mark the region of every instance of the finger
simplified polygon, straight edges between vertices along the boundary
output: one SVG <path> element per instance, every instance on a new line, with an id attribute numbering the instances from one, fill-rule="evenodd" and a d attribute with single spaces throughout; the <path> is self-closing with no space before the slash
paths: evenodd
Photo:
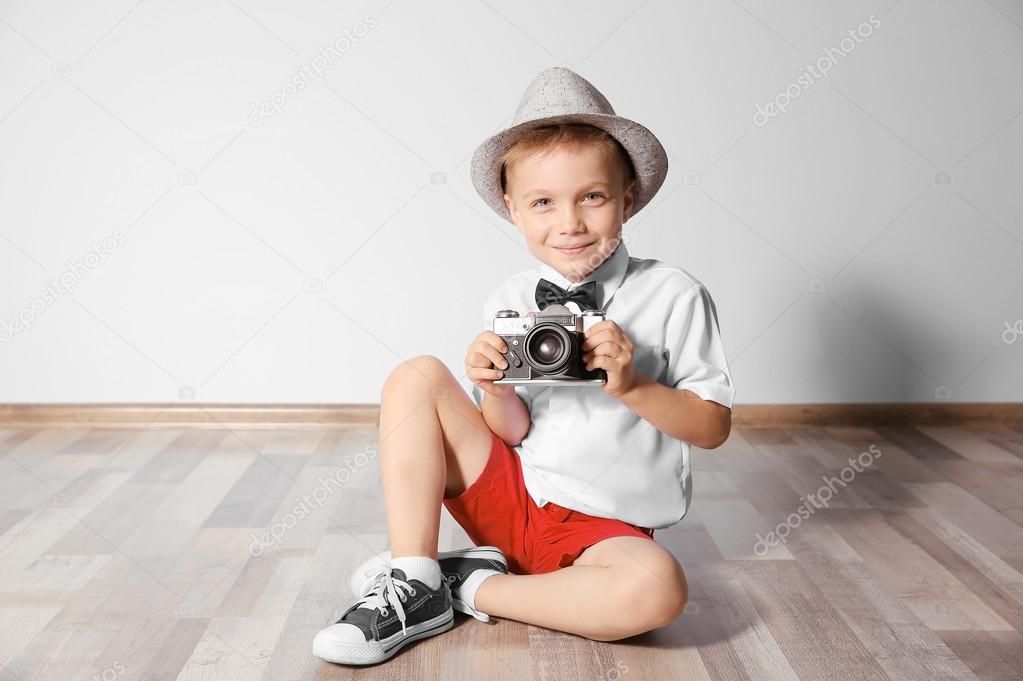
<path id="1" fill-rule="evenodd" d="M 491 346 L 484 343 L 473 348 L 473 366 L 483 367 L 489 369 L 497 365 L 503 356 Z"/>
<path id="2" fill-rule="evenodd" d="M 492 347 L 494 347 L 500 351 L 507 351 L 507 345 L 502 337 L 492 331 L 487 330 L 480 335 L 479 339 Z"/>
<path id="3" fill-rule="evenodd" d="M 477 367 L 472 367 L 467 374 L 474 383 L 484 382 L 498 380 L 503 378 L 504 372 L 497 369 Z"/>
<path id="4" fill-rule="evenodd" d="M 582 347 L 586 349 L 595 347 L 601 343 L 607 341 L 613 341 L 624 345 L 627 341 L 622 333 L 618 330 L 613 328 L 605 327 L 604 329 L 594 332 L 591 328 L 591 332 L 587 335 Z"/>
<path id="5" fill-rule="evenodd" d="M 605 342 L 600 345 L 591 352 L 585 353 L 582 356 L 584 362 L 595 358 L 604 357 L 611 361 L 623 364 L 631 363 L 633 356 L 631 352 L 615 343 Z"/>
<path id="6" fill-rule="evenodd" d="M 496 350 L 499 354 L 507 352 L 508 348 L 507 344 L 503 338 L 490 331 L 487 335 L 481 338 L 480 347 L 491 348 Z"/>
<path id="7" fill-rule="evenodd" d="M 614 357 L 621 353 L 623 349 L 621 345 L 614 340 L 608 339 L 596 339 L 596 341 L 589 351 L 591 355 L 606 355 Z"/>
<path id="8" fill-rule="evenodd" d="M 615 321 L 608 319 L 604 319 L 590 327 L 590 331 L 606 331 L 604 330 L 620 331 L 621 329 Z"/>
<path id="9" fill-rule="evenodd" d="M 607 333 L 603 331 L 594 332 L 592 328 L 581 345 L 582 350 L 590 350 L 599 345 L 602 341 L 607 339 Z"/>
<path id="10" fill-rule="evenodd" d="M 594 354 L 607 356 L 615 359 L 621 355 L 625 354 L 625 350 L 620 343 L 614 340 L 611 340 L 600 343 L 594 350 Z"/>
<path id="11" fill-rule="evenodd" d="M 481 363 L 476 363 L 475 366 L 488 368 L 495 367 L 502 369 L 506 369 L 508 364 L 506 359 L 499 350 L 484 342 L 477 349 L 476 353 L 481 359 Z"/>
<path id="12" fill-rule="evenodd" d="M 626 366 L 631 364 L 633 360 L 633 356 L 632 352 L 616 343 L 602 343 L 594 352 L 594 356 L 599 357 L 605 357 L 610 365 Z"/>

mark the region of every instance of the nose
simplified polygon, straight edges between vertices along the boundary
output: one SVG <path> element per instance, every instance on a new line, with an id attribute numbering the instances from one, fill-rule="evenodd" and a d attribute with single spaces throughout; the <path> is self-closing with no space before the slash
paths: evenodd
<path id="1" fill-rule="evenodd" d="M 564 235 L 585 232 L 586 228 L 577 205 L 573 203 L 566 204 L 560 216 L 560 233 Z"/>

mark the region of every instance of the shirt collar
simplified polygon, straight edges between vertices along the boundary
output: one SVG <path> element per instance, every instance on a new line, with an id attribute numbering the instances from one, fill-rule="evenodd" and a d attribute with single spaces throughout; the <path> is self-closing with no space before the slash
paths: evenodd
<path id="1" fill-rule="evenodd" d="M 629 261 L 629 255 L 624 240 L 620 240 L 613 253 L 583 279 L 577 282 L 572 282 L 547 263 L 541 262 L 540 270 L 540 276 L 566 290 L 570 291 L 583 284 L 592 281 L 597 282 L 598 302 L 602 309 L 606 308 L 607 303 L 624 280 Z"/>

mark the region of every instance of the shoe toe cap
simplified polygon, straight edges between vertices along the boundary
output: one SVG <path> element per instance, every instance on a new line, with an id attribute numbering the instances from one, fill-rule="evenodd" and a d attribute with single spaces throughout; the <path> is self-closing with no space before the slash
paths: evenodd
<path id="1" fill-rule="evenodd" d="M 317 633 L 314 639 L 314 647 L 321 645 L 365 645 L 367 641 L 365 635 L 361 629 L 355 625 L 343 623 L 339 623 L 328 626 Z"/>

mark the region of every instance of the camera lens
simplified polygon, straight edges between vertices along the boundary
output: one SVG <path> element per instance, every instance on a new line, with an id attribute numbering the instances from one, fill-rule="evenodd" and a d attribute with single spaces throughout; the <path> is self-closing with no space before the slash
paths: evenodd
<path id="1" fill-rule="evenodd" d="M 537 371 L 544 374 L 556 374 L 562 372 L 567 366 L 572 355 L 573 339 L 564 327 L 554 324 L 538 324 L 529 331 L 524 340 L 524 346 L 526 361 Z"/>
<path id="2" fill-rule="evenodd" d="M 540 361 L 546 364 L 552 363 L 559 357 L 562 351 L 562 345 L 559 338 L 553 334 L 549 334 L 538 337 L 535 341 L 532 347 L 533 353 Z"/>

